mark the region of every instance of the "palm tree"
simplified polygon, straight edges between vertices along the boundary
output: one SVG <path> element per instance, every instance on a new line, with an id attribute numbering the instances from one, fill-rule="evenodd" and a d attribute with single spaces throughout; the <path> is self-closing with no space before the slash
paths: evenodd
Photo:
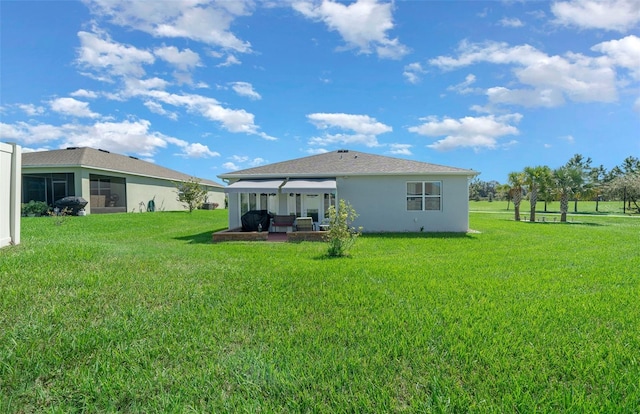
<path id="1" fill-rule="evenodd" d="M 585 158 L 580 154 L 575 154 L 567 163 L 565 166 L 579 169 L 581 178 L 579 182 L 574 190 L 574 212 L 577 212 L 577 206 L 579 198 L 583 195 L 586 195 L 590 193 L 590 184 L 588 179 L 589 177 L 588 173 L 591 169 L 591 165 L 592 161 L 590 157 Z"/>
<path id="2" fill-rule="evenodd" d="M 599 210 L 599 203 L 603 189 L 604 191 L 605 180 L 607 176 L 607 172 L 603 165 L 598 166 L 600 167 L 593 167 L 589 172 L 589 179 L 592 185 L 591 189 L 591 193 L 594 198 L 596 202 L 595 211 L 598 212 Z"/>
<path id="3" fill-rule="evenodd" d="M 582 182 L 582 169 L 578 167 L 564 166 L 553 171 L 554 182 L 556 191 L 560 198 L 561 222 L 566 222 L 569 198 L 579 190 Z"/>
<path id="4" fill-rule="evenodd" d="M 529 188 L 530 210 L 530 221 L 535 223 L 536 202 L 537 204 L 538 191 L 540 188 L 545 186 L 551 174 L 550 168 L 546 166 L 538 166 L 534 167 L 525 167 L 524 172 L 524 184 Z"/>
<path id="5" fill-rule="evenodd" d="M 521 172 L 510 172 L 508 178 L 508 180 L 511 187 L 511 191 L 510 191 L 514 206 L 515 216 L 515 221 L 520 221 L 520 204 L 522 199 L 522 195 L 524 182 L 524 174 Z"/>

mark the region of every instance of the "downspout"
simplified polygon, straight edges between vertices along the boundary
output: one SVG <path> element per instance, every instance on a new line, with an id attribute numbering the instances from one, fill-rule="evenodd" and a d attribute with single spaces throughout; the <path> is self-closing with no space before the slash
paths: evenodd
<path id="1" fill-rule="evenodd" d="M 281 194 L 282 188 L 288 182 L 290 178 L 291 177 L 286 177 L 282 183 L 278 186 L 278 194 Z"/>

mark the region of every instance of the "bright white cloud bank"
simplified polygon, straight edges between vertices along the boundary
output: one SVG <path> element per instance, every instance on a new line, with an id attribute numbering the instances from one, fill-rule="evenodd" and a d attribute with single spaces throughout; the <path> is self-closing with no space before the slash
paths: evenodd
<path id="1" fill-rule="evenodd" d="M 636 0 L 573 0 L 557 2 L 551 5 L 551 10 L 556 18 L 556 23 L 563 25 L 574 26 L 586 29 L 601 29 L 622 32 L 626 32 L 640 22 L 640 3 Z"/>
<path id="2" fill-rule="evenodd" d="M 477 149 L 494 149 L 498 147 L 498 138 L 509 135 L 519 135 L 519 130 L 513 124 L 519 123 L 522 118 L 521 114 L 516 113 L 499 116 L 465 117 L 460 119 L 429 117 L 420 119 L 425 122 L 417 126 L 410 127 L 408 131 L 421 135 L 431 137 L 445 137 L 427 146 L 436 150 L 451 150 L 456 148 L 467 147 Z"/>
<path id="3" fill-rule="evenodd" d="M 237 38 L 230 30 L 231 24 L 237 17 L 250 14 L 253 6 L 253 1 L 234 0 L 230 1 L 209 1 L 199 0 L 177 1 L 100 0 L 84 0 L 95 15 L 107 18 L 114 24 L 139 30 L 150 34 L 156 37 L 175 38 L 186 38 L 222 48 L 244 53 L 251 50 L 250 43 Z"/>
<path id="4" fill-rule="evenodd" d="M 500 42 L 471 43 L 464 41 L 459 45 L 457 57 L 441 56 L 430 60 L 430 64 L 445 70 L 452 70 L 484 62 L 496 64 L 513 66 L 513 74 L 523 87 L 519 88 L 510 88 L 498 86 L 487 89 L 486 93 L 491 103 L 500 104 L 513 104 L 533 107 L 537 106 L 552 107 L 564 104 L 567 99 L 576 102 L 615 102 L 618 98 L 618 73 L 616 69 L 623 68 L 629 70 L 636 78 L 640 73 L 638 66 L 640 52 L 640 38 L 632 35 L 622 39 L 604 42 L 594 46 L 591 50 L 603 53 L 603 55 L 595 57 L 569 52 L 562 56 L 557 55 L 551 56 L 529 45 L 510 46 L 506 43 Z"/>

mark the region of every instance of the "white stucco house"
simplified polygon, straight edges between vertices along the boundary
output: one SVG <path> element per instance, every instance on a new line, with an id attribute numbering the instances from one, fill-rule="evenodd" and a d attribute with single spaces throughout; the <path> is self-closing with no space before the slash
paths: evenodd
<path id="1" fill-rule="evenodd" d="M 468 181 L 480 173 L 474 170 L 451 167 L 348 150 L 340 150 L 228 173 L 217 176 L 229 184 L 225 190 L 228 195 L 229 219 L 229 229 L 241 227 L 241 216 L 249 210 L 268 210 L 271 215 L 294 215 L 298 217 L 311 217 L 316 224 L 326 217 L 329 206 L 341 199 L 349 202 L 359 215 L 354 224 L 363 227 L 363 232 L 467 232 L 469 228 Z"/>
<path id="2" fill-rule="evenodd" d="M 67 149 L 22 153 L 22 201 L 26 203 L 31 200 L 46 201 L 50 206 L 57 200 L 67 196 L 80 196 L 89 202 L 85 209 L 88 214 L 147 211 L 152 200 L 156 211 L 184 211 L 186 206 L 177 200 L 176 182 L 185 181 L 195 177 L 133 157 L 114 153 L 104 150 L 85 147 L 71 147 Z M 225 201 L 224 187 L 215 181 L 199 179 L 200 183 L 207 191 L 208 202 L 217 204 L 223 209 Z"/>

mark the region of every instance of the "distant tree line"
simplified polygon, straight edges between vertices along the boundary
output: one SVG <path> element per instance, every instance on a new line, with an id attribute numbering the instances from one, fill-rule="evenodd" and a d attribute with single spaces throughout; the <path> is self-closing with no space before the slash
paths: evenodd
<path id="1" fill-rule="evenodd" d="M 506 184 L 502 184 L 496 181 L 483 181 L 477 178 L 469 184 L 469 200 L 507 200 L 514 205 L 515 219 L 520 221 L 520 202 L 528 198 L 531 206 L 530 221 L 535 221 L 535 215 L 537 202 L 544 202 L 546 212 L 548 202 L 560 201 L 561 221 L 565 221 L 570 201 L 574 202 L 574 212 L 577 212 L 578 201 L 583 200 L 596 201 L 596 212 L 600 201 L 622 201 L 625 212 L 640 213 L 640 158 L 628 156 L 621 164 L 607 171 L 603 165 L 593 166 L 591 158 L 586 158 L 576 153 L 565 165 L 555 169 L 545 166 L 527 166 L 523 170 L 509 173 Z"/>

